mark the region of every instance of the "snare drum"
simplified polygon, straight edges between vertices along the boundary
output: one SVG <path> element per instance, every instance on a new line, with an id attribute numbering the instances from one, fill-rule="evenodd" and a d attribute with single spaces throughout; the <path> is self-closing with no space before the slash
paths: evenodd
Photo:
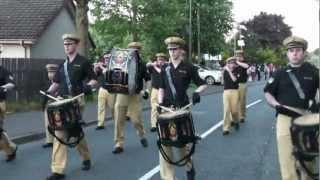
<path id="1" fill-rule="evenodd" d="M 159 138 L 159 140 L 162 145 L 169 146 L 182 147 L 189 143 L 195 142 L 196 140 L 195 132 L 191 112 L 187 110 L 176 110 L 178 111 L 171 112 L 167 112 L 163 113 L 158 116 L 157 125 L 157 130 Z"/>
<path id="2" fill-rule="evenodd" d="M 291 129 L 291 134 L 294 147 L 295 148 L 297 152 L 301 153 L 306 156 L 318 156 L 319 152 L 319 125 L 320 121 L 319 118 L 319 114 L 308 114 L 295 119 L 293 121 Z"/>
<path id="3" fill-rule="evenodd" d="M 319 124 L 320 126 L 319 114 L 307 114 L 294 119 L 291 128 L 290 128 L 293 146 L 293 154 L 304 170 L 308 175 L 314 179 L 316 179 L 319 175 L 318 171 L 314 169 L 315 168 L 310 166 L 310 167 L 306 165 L 306 162 L 310 162 L 315 160 L 319 155 Z"/>
<path id="4" fill-rule="evenodd" d="M 53 130 L 65 130 L 69 128 L 71 128 L 78 124 L 81 119 L 82 121 L 82 118 L 78 101 L 73 99 L 66 99 L 58 101 L 49 104 L 47 108 L 48 120 L 50 129 Z"/>

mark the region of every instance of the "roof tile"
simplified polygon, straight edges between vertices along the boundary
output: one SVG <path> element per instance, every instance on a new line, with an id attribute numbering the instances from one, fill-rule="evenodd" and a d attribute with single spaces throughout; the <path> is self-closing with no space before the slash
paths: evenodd
<path id="1" fill-rule="evenodd" d="M 64 0 L 0 0 L 0 39 L 26 39 L 28 40 L 37 39 L 45 29 L 51 21 L 58 13 L 64 5 Z"/>

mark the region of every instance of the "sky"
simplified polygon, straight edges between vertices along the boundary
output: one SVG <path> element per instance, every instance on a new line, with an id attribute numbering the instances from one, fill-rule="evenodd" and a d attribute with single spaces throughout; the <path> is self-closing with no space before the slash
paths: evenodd
<path id="1" fill-rule="evenodd" d="M 285 23 L 292 27 L 291 32 L 295 35 L 302 37 L 308 41 L 308 51 L 312 51 L 319 47 L 319 1 L 315 0 L 232 0 L 234 6 L 233 9 L 233 15 L 236 22 L 246 21 L 253 18 L 255 14 L 256 16 L 262 11 L 266 12 L 270 14 L 274 14 L 283 15 Z"/>

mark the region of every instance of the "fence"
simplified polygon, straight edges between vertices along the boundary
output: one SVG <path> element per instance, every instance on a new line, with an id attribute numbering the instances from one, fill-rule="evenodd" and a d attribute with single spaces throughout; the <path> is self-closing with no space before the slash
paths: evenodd
<path id="1" fill-rule="evenodd" d="M 8 93 L 8 100 L 10 101 L 14 100 L 18 101 L 19 100 L 23 100 L 30 101 L 39 100 L 40 95 L 38 90 L 43 90 L 47 89 L 49 84 L 48 79 L 47 73 L 45 68 L 46 64 L 50 63 L 59 64 L 63 62 L 63 59 L 35 59 L 13 58 L 0 58 L 0 65 L 2 66 L 12 73 L 15 79 L 16 85 L 17 86 L 16 91 L 12 91 Z"/>

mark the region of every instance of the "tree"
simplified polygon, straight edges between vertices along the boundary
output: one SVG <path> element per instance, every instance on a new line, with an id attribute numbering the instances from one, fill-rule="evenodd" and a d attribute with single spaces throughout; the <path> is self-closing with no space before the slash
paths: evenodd
<path id="1" fill-rule="evenodd" d="M 116 46 L 125 47 L 128 42 L 133 40 L 143 42 L 144 46 L 144 56 L 149 57 L 160 51 L 166 51 L 164 40 L 167 36 L 177 35 L 183 37 L 188 43 L 188 1 L 184 0 L 161 0 L 157 1 L 143 0 L 121 0 L 123 1 L 113 0 L 104 1 L 98 0 L 92 0 L 92 7 L 91 13 L 96 18 L 94 23 L 90 26 L 91 31 L 94 36 L 98 49 L 110 48 Z M 203 28 L 201 30 L 201 47 L 207 52 L 213 52 L 219 50 L 224 42 L 224 35 L 231 27 L 231 3 L 227 0 L 201 0 L 201 23 Z M 196 24 L 196 8 L 193 8 L 193 24 Z M 196 30 L 193 28 L 193 38 L 196 38 Z M 193 7 L 195 7 L 197 1 L 193 0 L 194 4 Z"/>
<path id="2" fill-rule="evenodd" d="M 251 36 L 255 36 L 256 39 L 263 48 L 265 48 L 269 47 L 275 49 L 281 47 L 282 43 L 284 39 L 292 34 L 291 31 L 291 27 L 284 23 L 284 17 L 280 15 L 272 14 L 268 14 L 264 12 L 261 12 L 261 13 L 250 20 L 242 23 L 246 28 L 247 30 L 244 31 L 245 34 L 248 34 L 247 37 L 251 35 Z"/>
<path id="3" fill-rule="evenodd" d="M 200 23 L 201 27 L 200 32 L 200 36 L 201 48 L 202 52 L 209 53 L 215 55 L 219 53 L 223 49 L 225 40 L 224 35 L 229 32 L 232 28 L 232 13 L 231 11 L 232 7 L 232 3 L 227 0 L 201 0 L 197 5 L 199 9 L 194 8 L 200 12 L 195 11 L 195 14 L 198 13 L 200 14 Z M 194 19 L 193 26 L 193 39 L 197 39 L 197 26 L 196 18 L 192 18 Z M 193 44 L 194 50 L 196 49 L 196 40 Z M 197 2 L 196 0 L 192 2 Z"/>
<path id="4" fill-rule="evenodd" d="M 291 27 L 290 27 L 282 21 L 284 18 L 280 15 L 270 14 L 264 13 L 266 12 L 262 12 L 248 21 L 240 23 L 246 27 L 246 30 L 242 30 L 242 34 L 246 43 L 245 48 L 244 46 L 246 59 L 250 62 L 255 63 L 261 63 L 266 62 L 276 64 L 284 64 L 286 59 L 284 55 L 283 56 L 282 42 L 285 38 L 291 35 Z"/>
<path id="5" fill-rule="evenodd" d="M 269 48 L 264 49 L 260 48 L 259 48 L 256 53 L 257 57 L 257 61 L 254 63 L 261 63 L 259 64 L 266 63 L 270 63 L 278 65 L 284 65 L 288 62 L 285 59 L 284 53 L 279 52 L 276 50 Z"/>
<path id="6" fill-rule="evenodd" d="M 81 40 L 79 44 L 79 53 L 85 56 L 88 56 L 88 31 L 89 27 L 88 22 L 88 16 L 87 14 L 89 9 L 88 6 L 88 1 L 90 0 L 75 0 L 76 10 L 76 28 L 77 32 L 80 37 Z"/>

